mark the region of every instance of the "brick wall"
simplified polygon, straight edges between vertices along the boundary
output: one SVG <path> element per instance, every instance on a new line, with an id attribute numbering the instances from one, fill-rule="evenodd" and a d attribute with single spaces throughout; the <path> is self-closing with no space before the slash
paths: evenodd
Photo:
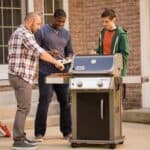
<path id="1" fill-rule="evenodd" d="M 70 30 L 72 34 L 73 43 L 73 47 L 76 53 L 84 53 L 86 52 L 85 37 L 86 35 L 84 34 L 86 29 L 85 23 L 84 10 L 84 1 L 78 0 L 69 0 L 69 18 Z"/>
<path id="2" fill-rule="evenodd" d="M 100 15 L 104 9 L 105 8 L 111 8 L 115 10 L 117 15 L 118 21 L 119 24 L 125 28 L 128 32 L 129 41 L 130 45 L 130 52 L 128 70 L 128 75 L 140 75 L 141 73 L 141 65 L 140 60 L 141 62 L 140 53 L 140 19 L 139 20 L 140 15 L 139 0 L 109 0 L 105 1 L 95 0 L 69 0 L 69 19 L 71 34 L 72 32 L 73 45 L 75 52 L 78 53 L 90 54 L 94 48 L 96 48 L 99 35 L 99 32 L 101 28 L 101 24 Z M 136 108 L 141 107 L 141 86 L 137 84 L 135 85 L 127 85 L 127 96 L 126 100 L 123 101 L 125 109 L 126 108 Z"/>

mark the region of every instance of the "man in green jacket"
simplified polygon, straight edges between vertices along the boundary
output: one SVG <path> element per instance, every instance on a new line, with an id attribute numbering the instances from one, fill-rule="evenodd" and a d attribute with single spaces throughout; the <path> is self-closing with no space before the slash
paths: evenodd
<path id="1" fill-rule="evenodd" d="M 116 15 L 114 10 L 110 9 L 105 9 L 101 16 L 102 18 L 102 23 L 103 27 L 104 27 L 100 33 L 98 46 L 96 50 L 98 54 L 103 55 L 112 55 L 116 53 L 121 53 L 123 58 L 123 65 L 122 76 L 125 76 L 127 73 L 127 66 L 129 53 L 129 49 L 128 42 L 127 33 L 122 27 L 118 26 L 115 24 L 116 20 Z"/>

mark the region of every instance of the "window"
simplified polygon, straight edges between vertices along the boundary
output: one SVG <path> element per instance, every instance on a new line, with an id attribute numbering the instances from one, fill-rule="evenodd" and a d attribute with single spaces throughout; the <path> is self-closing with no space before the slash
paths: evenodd
<path id="1" fill-rule="evenodd" d="M 44 0 L 44 23 L 48 23 L 52 22 L 53 16 L 53 12 L 54 14 L 55 9 L 62 8 L 63 8 L 63 0 Z"/>
<path id="2" fill-rule="evenodd" d="M 18 25 L 20 25 L 26 13 L 26 0 L 0 0 L 0 64 L 7 64 L 7 59 L 8 51 L 7 44 L 11 34 L 16 29 Z"/>

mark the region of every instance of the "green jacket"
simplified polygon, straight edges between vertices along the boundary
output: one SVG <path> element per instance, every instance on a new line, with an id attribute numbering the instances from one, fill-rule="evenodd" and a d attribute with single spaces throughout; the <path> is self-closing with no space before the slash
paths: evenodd
<path id="1" fill-rule="evenodd" d="M 113 37 L 111 46 L 112 54 L 119 53 L 121 53 L 123 58 L 123 65 L 122 76 L 125 76 L 127 73 L 127 66 L 128 62 L 129 50 L 128 42 L 127 33 L 122 27 L 118 26 L 117 27 L 114 37 Z M 104 28 L 100 33 L 99 41 L 98 46 L 96 50 L 98 54 L 103 55 L 103 40 L 104 34 L 106 30 Z"/>

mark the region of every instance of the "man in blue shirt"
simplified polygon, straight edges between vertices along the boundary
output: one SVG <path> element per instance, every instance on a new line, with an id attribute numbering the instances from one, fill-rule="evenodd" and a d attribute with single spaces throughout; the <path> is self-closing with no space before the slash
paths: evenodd
<path id="1" fill-rule="evenodd" d="M 48 63 L 44 61 L 40 61 L 39 74 L 39 78 L 38 82 L 39 86 L 39 102 L 36 115 L 35 124 L 35 137 L 40 141 L 42 141 L 44 134 L 45 136 L 46 128 L 47 116 L 49 104 L 51 102 L 53 94 L 53 90 L 55 91 L 57 98 L 58 101 L 60 105 L 60 130 L 65 138 L 67 138 L 71 133 L 71 121 L 70 108 L 68 98 L 68 84 L 46 84 L 45 81 L 45 77 L 50 74 L 56 72 L 61 72 L 52 64 Z M 67 59 L 67 60 L 72 58 L 73 54 L 71 39 L 70 33 L 64 28 L 64 24 L 66 19 L 66 13 L 61 9 L 56 9 L 54 15 L 54 20 L 52 24 L 47 24 L 43 25 L 39 31 L 35 34 L 35 37 L 39 45 L 50 52 L 50 54 L 54 56 L 56 59 L 63 58 Z M 67 73 L 67 68 L 66 71 Z"/>

